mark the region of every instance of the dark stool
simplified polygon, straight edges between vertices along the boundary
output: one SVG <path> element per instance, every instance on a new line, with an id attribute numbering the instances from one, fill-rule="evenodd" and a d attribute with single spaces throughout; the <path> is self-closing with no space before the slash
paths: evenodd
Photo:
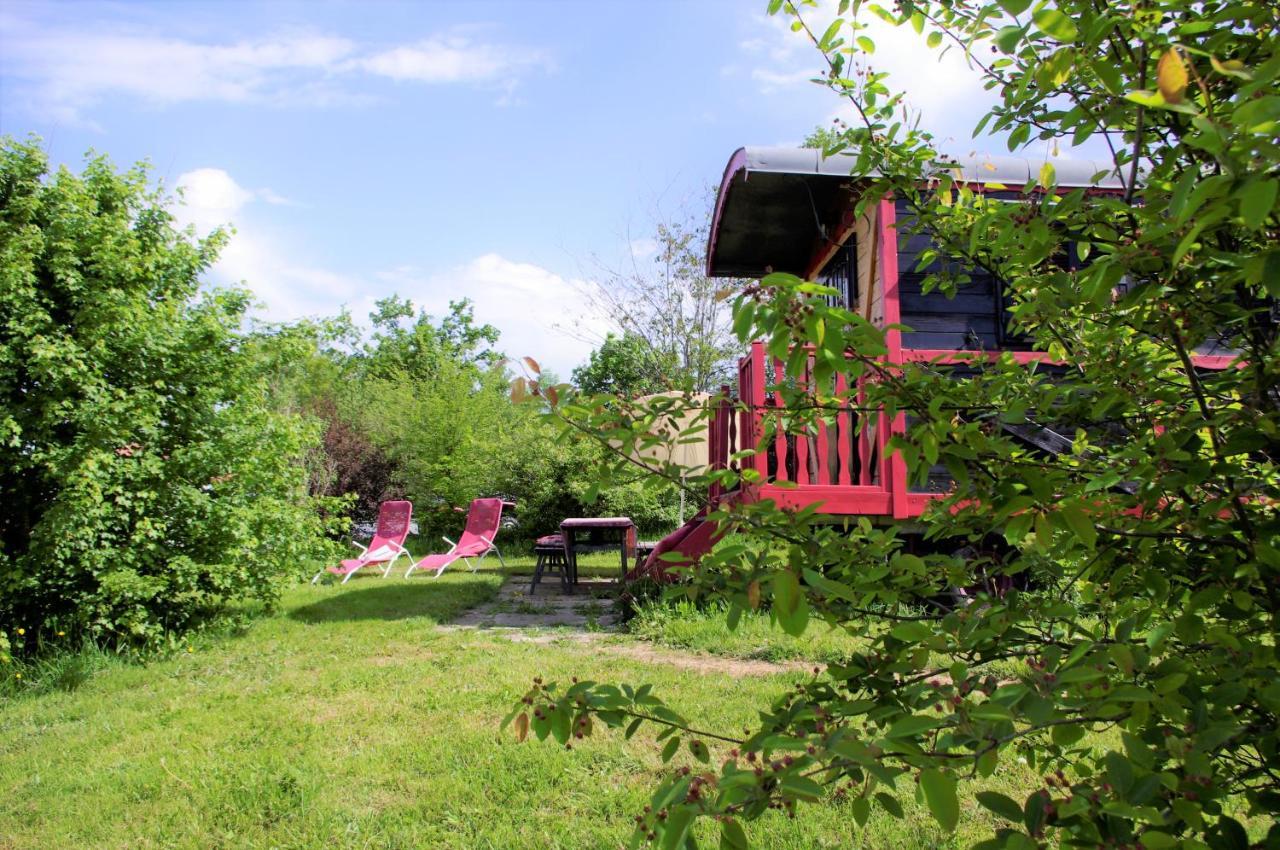
<path id="1" fill-rule="evenodd" d="M 638 570 L 643 567 L 648 558 L 658 545 L 658 541 L 637 541 L 635 548 L 635 555 L 634 559 L 635 567 Z"/>
<path id="2" fill-rule="evenodd" d="M 539 582 L 545 573 L 554 572 L 559 574 L 562 589 L 568 586 L 568 576 L 563 537 L 559 534 L 553 534 L 538 538 L 535 542 L 534 550 L 537 560 L 529 591 L 533 595 Z"/>

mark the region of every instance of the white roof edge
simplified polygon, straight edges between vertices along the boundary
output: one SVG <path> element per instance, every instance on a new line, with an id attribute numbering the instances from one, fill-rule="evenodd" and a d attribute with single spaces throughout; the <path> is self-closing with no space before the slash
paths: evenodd
<path id="1" fill-rule="evenodd" d="M 854 154 L 840 153 L 825 158 L 819 149 L 778 147 L 744 147 L 746 172 L 759 172 L 848 176 L 852 171 Z M 957 158 L 963 179 L 973 182 L 1006 184 L 1011 190 L 1020 187 L 1030 180 L 1037 179 L 1044 162 L 1016 156 L 1001 156 L 976 153 Z M 1124 183 L 1115 173 L 1113 163 L 1057 157 L 1051 160 L 1058 185 L 1064 187 L 1092 187 L 1110 189 L 1125 189 Z M 1095 174 L 1108 173 L 1100 180 L 1094 180 Z"/>

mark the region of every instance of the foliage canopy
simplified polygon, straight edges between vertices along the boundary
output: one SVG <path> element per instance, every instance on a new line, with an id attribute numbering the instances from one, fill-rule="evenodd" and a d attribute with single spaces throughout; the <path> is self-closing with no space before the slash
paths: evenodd
<path id="1" fill-rule="evenodd" d="M 830 289 L 773 274 L 734 302 L 740 339 L 767 339 L 770 352 L 800 366 L 802 344 L 815 346 L 817 386 L 839 372 L 909 426 L 890 448 L 903 454 L 912 476 L 945 463 L 956 490 L 924 518 L 928 545 L 911 551 L 902 527 L 813 525 L 811 513 L 785 514 L 768 504 L 723 505 L 711 514 L 739 536 L 707 557 L 677 594 L 724 601 L 731 626 L 744 610 L 768 606 L 780 627 L 796 635 L 818 623 L 867 638 L 869 645 L 763 709 L 752 729 L 698 731 L 646 687 L 536 683 L 510 715 L 520 737 L 590 734 L 594 720 L 625 727 L 660 726 L 665 759 L 683 749 L 696 762 L 709 763 L 708 742 L 729 748 L 714 765 L 678 769 L 638 815 L 633 845 L 693 846 L 692 822 L 715 817 L 721 824 L 721 847 L 745 847 L 740 819 L 837 800 L 860 825 L 875 806 L 899 817 L 901 793 L 916 793 L 945 831 L 956 825 L 961 798 L 974 798 L 1000 824 L 980 846 L 1242 847 L 1280 842 L 1280 376 L 1273 299 L 1280 294 L 1280 13 L 1271 1 L 901 0 L 890 7 L 843 1 L 831 25 L 813 28 L 810 9 L 772 0 L 830 63 L 826 81 L 860 116 L 834 146 L 851 152 L 861 209 L 887 195 L 905 201 L 916 223 L 952 260 L 925 285 L 954 291 L 969 269 L 988 269 L 1008 286 L 1016 326 L 1059 366 L 1026 367 L 1009 358 L 977 358 L 971 376 L 920 363 L 886 368 L 880 358 L 889 333 L 826 301 Z M 922 50 L 963 50 L 1000 100 L 976 124 L 975 136 L 1047 147 L 1100 143 L 1126 189 L 1113 195 L 1058 187 L 1051 156 L 1025 187 L 959 183 L 944 152 L 912 119 L 889 79 L 874 69 L 872 20 L 912 29 Z M 642 431 L 590 397 L 562 400 L 558 413 L 577 426 L 616 438 Z M 1024 800 L 1013 800 L 983 785 L 1002 763 L 1019 757 L 1042 769 L 1047 785 Z M 1044 454 L 1013 438 L 1006 426 L 1051 424 L 1072 439 L 1063 454 Z M 931 603 L 982 575 L 1000 593 L 945 611 Z M 1196 347 L 1213 340 L 1239 354 L 1230 369 L 1195 366 Z M 782 386 L 788 409 L 821 409 L 820 390 Z M 1024 203 L 1001 203 L 983 189 L 1023 192 Z M 722 470 L 703 480 L 732 487 L 744 482 Z M 996 677 L 992 664 L 1018 664 L 1016 677 Z M 1110 748 L 1090 747 L 1088 732 L 1106 735 Z"/>
<path id="2" fill-rule="evenodd" d="M 240 330 L 249 296 L 244 291 L 200 291 L 200 278 L 226 239 L 219 231 L 202 240 L 175 229 L 164 195 L 150 188 L 144 166 L 120 174 L 103 158 L 90 158 L 80 176 L 63 169 L 51 174 L 39 145 L 6 139 L 0 145 L 0 504 L 0 620 L 22 628 L 27 643 L 59 632 L 111 642 L 146 642 L 167 631 L 183 631 L 235 601 L 274 602 L 284 581 L 295 578 L 309 559 L 324 552 L 321 517 L 306 496 L 302 456 L 317 438 L 313 426 L 274 408 L 268 393 L 271 360 Z"/>

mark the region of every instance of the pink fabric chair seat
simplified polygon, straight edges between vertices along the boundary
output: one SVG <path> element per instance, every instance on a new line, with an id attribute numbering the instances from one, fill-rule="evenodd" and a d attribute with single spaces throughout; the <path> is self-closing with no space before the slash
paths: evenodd
<path id="1" fill-rule="evenodd" d="M 434 571 L 437 577 L 451 564 L 460 559 L 480 558 L 493 551 L 502 562 L 502 555 L 493 541 L 500 529 L 503 502 L 500 498 L 474 499 L 469 509 L 465 528 L 457 543 L 446 553 L 429 555 L 409 567 L 405 574 L 406 578 L 418 569 Z"/>
<path id="2" fill-rule="evenodd" d="M 426 556 L 414 565 L 414 569 L 432 571 L 440 573 L 451 564 L 464 556 L 454 553 L 447 554 L 436 554 Z"/>
<path id="3" fill-rule="evenodd" d="M 412 515 L 412 505 L 409 501 L 398 500 L 385 502 L 380 506 L 378 520 L 373 539 L 358 558 L 342 560 L 340 564 L 320 571 L 312 581 L 313 585 L 325 571 L 345 577 L 344 582 L 365 566 L 385 565 L 384 578 L 388 575 L 396 559 L 402 557 L 412 560 L 403 544 L 409 532 Z"/>

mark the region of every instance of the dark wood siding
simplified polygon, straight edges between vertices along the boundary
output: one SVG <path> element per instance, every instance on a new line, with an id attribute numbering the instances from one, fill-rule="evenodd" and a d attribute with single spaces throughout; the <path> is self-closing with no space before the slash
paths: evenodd
<path id="1" fill-rule="evenodd" d="M 931 244 L 928 234 L 916 234 L 899 239 L 898 270 L 898 288 L 901 323 L 913 329 L 902 334 L 903 348 L 957 350 L 1030 349 L 1029 341 L 1009 330 L 1004 288 L 994 276 L 981 269 L 967 271 L 971 280 L 957 289 L 952 296 L 936 289 L 923 293 L 923 282 L 930 274 L 943 269 L 946 263 L 955 262 L 941 256 L 924 269 L 918 268 L 920 256 Z M 895 207 L 900 231 L 906 231 L 913 217 L 900 200 Z"/>

